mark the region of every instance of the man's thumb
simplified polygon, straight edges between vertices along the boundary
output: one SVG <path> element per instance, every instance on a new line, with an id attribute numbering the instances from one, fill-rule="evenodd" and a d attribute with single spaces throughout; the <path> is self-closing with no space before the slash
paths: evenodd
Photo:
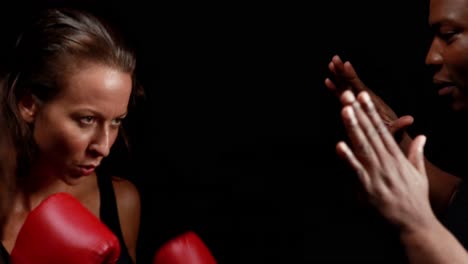
<path id="1" fill-rule="evenodd" d="M 418 171 L 425 175 L 426 175 L 425 165 L 424 160 L 424 148 L 426 141 L 426 136 L 422 135 L 418 135 L 413 141 L 410 145 L 409 148 L 408 154 L 408 158 L 413 165 L 415 166 Z"/>

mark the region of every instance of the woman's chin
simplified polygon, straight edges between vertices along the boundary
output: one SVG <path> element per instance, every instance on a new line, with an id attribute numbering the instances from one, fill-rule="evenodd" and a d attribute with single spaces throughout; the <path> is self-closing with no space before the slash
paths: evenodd
<path id="1" fill-rule="evenodd" d="M 62 179 L 70 185 L 74 185 L 78 184 L 85 179 L 91 176 L 95 175 L 94 171 L 90 172 L 85 172 L 85 173 L 79 170 L 74 170 L 73 172 L 69 173 Z"/>

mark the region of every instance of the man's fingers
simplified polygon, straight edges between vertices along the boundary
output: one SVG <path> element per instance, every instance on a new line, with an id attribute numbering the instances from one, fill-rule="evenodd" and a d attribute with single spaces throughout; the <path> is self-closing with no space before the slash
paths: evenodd
<path id="1" fill-rule="evenodd" d="M 361 106 L 362 102 L 357 101 L 354 97 L 350 91 L 345 91 L 346 95 L 343 97 L 349 97 L 348 100 L 352 101 L 353 110 L 360 128 L 363 132 L 369 145 L 370 145 L 376 155 L 372 158 L 367 158 L 373 162 L 380 161 L 374 164 L 381 164 L 385 166 L 385 160 L 387 157 L 387 149 L 383 141 L 380 129 L 381 131 L 383 128 L 386 132 L 387 129 L 383 123 L 379 124 L 375 124 L 372 120 L 372 118 L 362 105 Z M 375 114 L 378 115 L 376 111 L 374 110 Z"/>
<path id="2" fill-rule="evenodd" d="M 346 91 L 342 93 L 340 97 L 340 100 L 343 105 L 351 105 L 355 102 L 355 98 L 353 93 L 350 91 Z"/>
<path id="3" fill-rule="evenodd" d="M 407 115 L 399 118 L 392 123 L 389 128 L 391 133 L 394 134 L 399 131 L 404 129 L 413 124 L 414 120 L 413 116 Z"/>
<path id="4" fill-rule="evenodd" d="M 368 173 L 366 171 L 363 166 L 356 157 L 352 151 L 349 147 L 345 142 L 341 141 L 336 146 L 336 150 L 339 157 L 346 161 L 356 172 L 361 182 L 366 190 L 368 190 L 371 183 L 370 180 Z"/>
<path id="5" fill-rule="evenodd" d="M 332 72 L 334 74 L 336 74 L 336 71 L 335 66 L 332 60 L 328 65 L 328 67 L 331 73 Z"/>
<path id="6" fill-rule="evenodd" d="M 347 105 L 343 108 L 342 113 L 343 121 L 349 137 L 351 141 L 354 153 L 361 162 L 366 165 L 379 165 L 381 157 L 378 152 L 381 150 L 381 145 L 379 145 L 374 142 L 375 138 L 372 134 L 377 134 L 371 131 L 372 127 L 369 127 L 369 120 L 365 120 L 366 117 L 363 117 L 364 113 L 358 108 L 359 104 L 355 101 L 352 105 Z M 349 91 L 346 91 L 347 94 L 353 94 Z"/>
<path id="7" fill-rule="evenodd" d="M 424 148 L 426 141 L 426 137 L 422 135 L 415 137 L 409 148 L 408 154 L 408 158 L 413 165 L 415 166 L 418 171 L 424 175 L 426 175 L 426 172 L 424 158 Z"/>
<path id="8" fill-rule="evenodd" d="M 334 91 L 336 90 L 336 85 L 328 78 L 326 78 L 324 84 L 325 82 L 325 85 L 329 90 Z"/>
<path id="9" fill-rule="evenodd" d="M 384 148 L 394 155 L 402 155 L 398 145 L 390 132 L 385 124 L 382 120 L 373 103 L 371 100 L 370 95 L 366 92 L 360 92 L 358 96 L 358 100 L 363 107 L 369 118 L 373 126 L 376 130 L 379 137 L 381 143 L 385 146 Z"/>
<path id="10" fill-rule="evenodd" d="M 357 74 L 357 73 L 354 68 L 349 61 L 346 61 L 343 65 L 343 73 L 346 79 L 357 93 L 365 90 L 368 90 L 364 83 L 361 81 Z"/>
<path id="11" fill-rule="evenodd" d="M 342 60 L 341 59 L 338 55 L 334 55 L 332 58 L 332 62 L 336 65 L 334 66 L 337 66 L 337 70 L 339 70 L 343 64 Z"/>

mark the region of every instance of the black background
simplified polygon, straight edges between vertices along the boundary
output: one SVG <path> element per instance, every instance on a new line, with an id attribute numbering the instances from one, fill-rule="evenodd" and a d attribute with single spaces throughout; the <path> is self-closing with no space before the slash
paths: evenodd
<path id="1" fill-rule="evenodd" d="M 387 262 L 396 263 L 403 255 L 396 232 L 381 219 L 372 208 L 358 201 L 355 192 L 357 184 L 354 174 L 336 157 L 334 148 L 337 141 L 345 138 L 339 116 L 339 104 L 323 84 L 329 62 L 334 53 L 351 60 L 366 83 L 390 103 L 398 114 L 412 114 L 417 118 L 411 134 L 424 133 L 428 135 L 427 156 L 451 172 L 464 173 L 460 162 L 465 158 L 461 150 L 464 145 L 458 141 L 465 131 L 460 127 L 459 116 L 446 117 L 449 112 L 430 87 L 430 77 L 424 65 L 424 57 L 429 44 L 427 21 L 427 1 L 334 1 L 324 1 L 275 3 L 271 2 L 199 2 L 85 1 L 16 2 L 2 18 L 5 47 L 25 17 L 38 8 L 46 6 L 75 6 L 87 8 L 115 23 L 135 46 L 139 62 L 138 74 L 147 92 L 147 101 L 140 104 L 132 122 L 134 157 L 129 161 L 122 161 L 123 157 L 117 149 L 110 159 L 117 172 L 135 183 L 140 190 L 143 208 L 138 263 L 149 263 L 156 249 L 169 238 L 191 229 L 200 235 L 220 263 L 256 263 Z"/>

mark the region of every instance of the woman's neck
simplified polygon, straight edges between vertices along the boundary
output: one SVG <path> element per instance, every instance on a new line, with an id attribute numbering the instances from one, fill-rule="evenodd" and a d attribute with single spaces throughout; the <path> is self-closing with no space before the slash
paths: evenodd
<path id="1" fill-rule="evenodd" d="M 14 196 L 21 202 L 23 209 L 34 209 L 42 200 L 51 195 L 58 192 L 66 192 L 76 197 L 81 196 L 82 190 L 86 189 L 87 183 L 91 183 L 95 178 L 95 174 L 84 177 L 78 177 L 76 178 L 60 175 L 60 171 L 55 170 L 55 167 L 46 162 L 34 162 L 31 167 L 28 174 L 20 178 L 17 185 L 17 192 L 18 196 Z"/>
<path id="2" fill-rule="evenodd" d="M 34 178 L 25 177 L 18 184 L 16 194 L 14 200 L 14 209 L 24 211 L 30 211 L 37 207 L 45 198 L 55 193 L 60 192 L 66 192 L 70 193 L 72 191 L 71 187 L 64 182 L 58 179 L 50 179 L 38 181 Z"/>
<path id="3" fill-rule="evenodd" d="M 28 174 L 22 176 L 18 179 L 17 186 L 17 191 L 15 197 L 15 207 L 28 211 L 34 209 L 40 202 L 53 193 L 62 192 L 68 192 L 72 190 L 69 185 L 58 177 L 57 173 L 46 167 L 40 163 L 33 163 Z"/>

